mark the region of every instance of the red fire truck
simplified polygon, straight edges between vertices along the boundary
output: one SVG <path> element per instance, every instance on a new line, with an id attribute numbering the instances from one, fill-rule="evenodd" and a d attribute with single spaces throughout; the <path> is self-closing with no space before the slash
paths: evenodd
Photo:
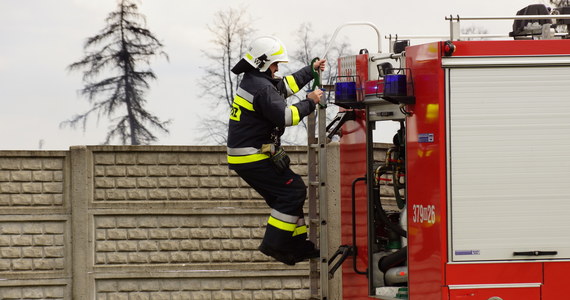
<path id="1" fill-rule="evenodd" d="M 335 84 L 335 103 L 342 107 L 337 126 L 330 126 L 331 137 L 339 127 L 342 219 L 342 246 L 330 262 L 331 277 L 344 258 L 342 275 L 342 299 L 480 300 L 551 300 L 570 299 L 570 180 L 570 43 L 566 26 L 570 21 L 567 8 L 558 9 L 559 16 L 534 5 L 521 10 L 513 20 L 513 30 L 505 40 L 462 40 L 458 23 L 471 17 L 447 17 L 452 31 L 449 40 L 411 46 L 409 40 L 391 39 L 391 53 L 370 53 L 362 49 L 359 54 L 339 59 L 339 74 Z M 398 122 L 400 127 L 393 140 L 394 144 L 383 159 L 374 156 L 375 132 L 378 122 Z M 387 195 L 391 196 L 393 204 L 387 205 Z"/>

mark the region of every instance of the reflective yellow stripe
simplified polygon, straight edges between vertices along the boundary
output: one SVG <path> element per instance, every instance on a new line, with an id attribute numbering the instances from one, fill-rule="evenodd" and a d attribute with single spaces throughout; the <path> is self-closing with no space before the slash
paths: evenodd
<path id="1" fill-rule="evenodd" d="M 294 232 L 297 225 L 295 224 L 293 224 L 282 221 L 270 216 L 268 222 L 268 224 L 273 226 L 281 230 L 285 231 Z"/>
<path id="2" fill-rule="evenodd" d="M 295 236 L 307 233 L 307 226 L 305 225 L 297 227 L 296 227 L 294 231 L 292 236 Z"/>
<path id="3" fill-rule="evenodd" d="M 236 95 L 234 99 L 234 103 L 235 103 L 243 107 L 248 110 L 253 111 L 254 111 L 253 104 L 238 95 Z"/>
<path id="4" fill-rule="evenodd" d="M 228 163 L 233 164 L 238 164 L 249 163 L 263 160 L 269 158 L 269 154 L 251 154 L 253 155 L 236 156 L 232 156 L 228 155 L 227 157 Z"/>
<path id="5" fill-rule="evenodd" d="M 244 55 L 248 58 L 246 59 L 253 60 L 253 58 L 251 54 L 247 53 Z"/>
<path id="6" fill-rule="evenodd" d="M 293 93 L 297 93 L 300 90 L 293 76 L 291 75 L 285 77 L 286 80 Z"/>
<path id="7" fill-rule="evenodd" d="M 276 52 L 272 54 L 271 55 L 271 56 L 278 55 L 284 53 L 284 49 L 282 45 L 280 45 L 280 49 Z"/>
<path id="8" fill-rule="evenodd" d="M 289 107 L 292 113 L 292 125 L 297 125 L 300 121 L 300 117 L 298 109 L 296 106 L 293 105 Z"/>

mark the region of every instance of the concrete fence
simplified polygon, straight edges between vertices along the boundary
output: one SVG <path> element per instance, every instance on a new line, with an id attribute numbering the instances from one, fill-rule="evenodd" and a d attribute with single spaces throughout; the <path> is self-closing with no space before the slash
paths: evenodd
<path id="1" fill-rule="evenodd" d="M 257 251 L 270 210 L 261 197 L 233 172 L 227 169 L 225 147 L 205 146 L 78 146 L 66 151 L 0 151 L 0 299 L 150 300 L 225 299 L 309 299 L 309 262 L 300 263 L 292 267 L 277 262 Z M 340 180 L 338 143 L 329 147 L 328 169 L 329 231 L 329 253 L 333 253 L 340 244 Z M 307 180 L 307 147 L 285 147 L 292 160 L 292 169 Z M 329 283 L 330 299 L 341 299 L 341 275 Z M 382 160 L 386 148 L 381 146 L 375 157 Z"/>
<path id="2" fill-rule="evenodd" d="M 309 299 L 308 262 L 291 267 L 276 262 L 257 251 L 269 212 L 262 198 L 226 167 L 224 147 L 116 146 L 83 146 L 64 151 L 0 151 L 0 299 L 101 299 Z M 294 168 L 300 175 L 307 176 L 306 147 L 288 147 Z"/>

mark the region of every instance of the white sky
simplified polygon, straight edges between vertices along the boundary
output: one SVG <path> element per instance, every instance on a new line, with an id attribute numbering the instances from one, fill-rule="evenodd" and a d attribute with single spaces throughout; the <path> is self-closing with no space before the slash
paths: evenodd
<path id="1" fill-rule="evenodd" d="M 158 135 L 160 145 L 188 145 L 197 144 L 199 116 L 207 110 L 208 104 L 200 98 L 199 90 L 194 84 L 202 75 L 201 67 L 208 65 L 200 51 L 211 47 L 207 24 L 211 24 L 215 12 L 231 7 L 247 6 L 258 33 L 278 36 L 290 50 L 295 48 L 295 32 L 302 22 L 311 22 L 316 33 L 331 36 L 337 26 L 349 21 L 365 21 L 374 23 L 380 28 L 381 34 L 420 35 L 448 34 L 449 24 L 443 19 L 450 14 L 464 16 L 511 16 L 527 5 L 542 2 L 523 0 L 481 0 L 475 1 L 453 0 L 410 0 L 406 1 L 360 0 L 296 1 L 274 2 L 259 0 L 212 0 L 208 1 L 188 0 L 143 0 L 138 11 L 146 16 L 148 28 L 163 42 L 171 62 L 158 58 L 150 64 L 159 80 L 151 83 L 147 109 L 162 120 L 173 119 L 169 135 Z M 97 34 L 105 25 L 105 18 L 116 6 L 116 0 L 0 0 L 0 150 L 36 150 L 43 140 L 43 150 L 65 150 L 74 145 L 92 145 L 101 143 L 106 135 L 108 124 L 103 117 L 98 124 L 94 115 L 85 132 L 81 129 L 59 128 L 61 122 L 90 108 L 88 101 L 76 92 L 82 88 L 81 72 L 68 73 L 65 67 L 83 57 L 83 44 L 86 38 Z M 363 27 L 346 27 L 339 35 L 348 37 L 355 51 L 362 48 L 375 49 L 377 43 L 373 30 Z M 484 27 L 491 33 L 509 33 L 513 21 L 487 21 L 468 24 Z"/>

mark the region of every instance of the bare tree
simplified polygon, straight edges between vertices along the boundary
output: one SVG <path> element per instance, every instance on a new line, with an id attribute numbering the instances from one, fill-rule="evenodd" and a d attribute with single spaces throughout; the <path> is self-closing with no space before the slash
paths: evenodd
<path id="1" fill-rule="evenodd" d="M 556 8 L 570 6 L 570 0 L 549 0 L 550 4 L 553 4 Z"/>
<path id="2" fill-rule="evenodd" d="M 147 124 L 164 133 L 168 133 L 167 125 L 170 121 L 163 122 L 143 108 L 146 101 L 144 97 L 145 93 L 149 88 L 149 80 L 156 80 L 156 76 L 150 68 L 150 59 L 156 55 L 161 55 L 168 59 L 167 54 L 161 50 L 164 45 L 144 26 L 145 20 L 144 15 L 140 14 L 134 0 L 120 0 L 116 11 L 111 12 L 106 19 L 107 25 L 98 34 L 87 39 L 84 48 L 87 53 L 83 59 L 68 66 L 69 71 L 83 70 L 83 80 L 86 84 L 80 93 L 87 97 L 92 106 L 90 110 L 61 123 L 61 127 L 68 125 L 74 128 L 80 123 L 85 131 L 87 120 L 91 114 L 96 113 L 99 118 L 103 115 L 115 122 L 110 128 L 104 144 L 108 144 L 113 138 L 118 137 L 122 144 L 129 142 L 133 145 L 146 144 L 156 141 L 157 137 L 152 133 Z M 95 79 L 105 71 L 117 71 L 116 75 L 99 80 Z M 115 112 L 120 109 L 124 109 L 126 114 L 115 117 Z M 147 65 L 146 69 L 139 69 L 140 64 Z"/>
<path id="3" fill-rule="evenodd" d="M 297 36 L 297 48 L 290 52 L 291 63 L 284 65 L 286 71 L 297 69 L 310 64 L 313 59 L 323 54 L 331 38 L 327 35 L 319 35 L 315 34 L 311 23 L 302 23 L 295 33 Z M 336 80 L 337 72 L 337 58 L 351 54 L 348 38 L 344 38 L 340 43 L 334 41 L 327 54 L 327 66 L 321 77 L 321 84 L 332 84 Z M 305 144 L 307 139 L 307 131 L 306 120 L 305 118 L 299 126 L 292 127 L 287 129 L 286 133 L 282 138 L 283 144 Z M 289 105 L 306 98 L 306 91 L 301 91 L 293 96 L 288 98 Z M 338 112 L 338 108 L 333 105 L 328 105 L 327 110 L 327 118 L 330 119 Z M 326 91 L 327 101 L 334 95 L 334 91 Z M 313 88 L 311 84 L 307 89 Z"/>
<path id="4" fill-rule="evenodd" d="M 289 64 L 288 69 L 301 67 L 310 64 L 313 59 L 323 54 L 330 41 L 330 37 L 327 35 L 319 35 L 315 34 L 311 23 L 302 23 L 294 34 L 297 34 L 297 48 L 290 52 L 293 63 Z M 337 76 L 337 58 L 343 56 L 347 55 L 351 52 L 348 40 L 345 36 L 344 41 L 338 42 L 332 41 L 333 43 L 327 54 L 327 66 L 324 73 L 321 76 L 323 85 Z"/>
<path id="5" fill-rule="evenodd" d="M 203 68 L 206 74 L 200 82 L 203 98 L 212 99 L 211 115 L 202 117 L 200 143 L 209 143 L 222 144 L 226 143 L 229 111 L 233 98 L 242 77 L 231 73 L 231 68 L 242 58 L 254 31 L 252 28 L 245 10 L 230 8 L 224 11 L 220 11 L 216 13 L 213 24 L 207 27 L 214 36 L 212 43 L 215 47 L 203 53 L 212 64 Z M 281 73 L 289 73 L 310 64 L 312 59 L 323 52 L 328 42 L 328 37 L 315 34 L 310 23 L 303 23 L 295 33 L 297 35 L 298 47 L 288 47 L 290 63 L 280 65 Z M 348 50 L 348 42 L 334 44 L 329 51 L 329 57 L 326 70 L 322 76 L 322 82 L 326 83 L 331 76 L 336 76 L 336 57 L 344 55 Z M 282 140 L 283 144 L 304 144 L 306 140 L 306 126 L 303 122 L 301 125 L 288 128 Z M 288 104 L 292 104 L 305 98 L 307 92 L 301 91 L 294 96 L 288 98 Z M 336 107 L 330 107 L 331 114 L 336 114 Z"/>
<path id="6" fill-rule="evenodd" d="M 314 32 L 312 27 L 312 23 L 306 22 L 301 24 L 296 32 L 298 32 L 297 39 L 299 43 L 299 47 L 292 52 L 294 59 L 304 65 L 308 65 L 312 60 L 315 57 L 314 44 L 321 41 L 316 41 L 314 37 Z"/>
<path id="7" fill-rule="evenodd" d="M 202 50 L 203 54 L 211 64 L 203 68 L 205 75 L 199 82 L 202 98 L 211 99 L 211 115 L 203 116 L 203 125 L 200 129 L 204 134 L 200 136 L 200 141 L 213 142 L 220 144 L 225 143 L 227 132 L 229 110 L 232 104 L 234 95 L 243 75 L 236 75 L 231 72 L 232 67 L 242 58 L 247 48 L 251 35 L 254 31 L 245 8 L 236 9 L 230 8 L 216 12 L 212 24 L 208 28 L 213 37 L 211 42 L 214 47 L 208 50 Z"/>
<path id="8" fill-rule="evenodd" d="M 461 34 L 464 35 L 471 35 L 488 34 L 488 30 L 484 28 L 479 26 L 471 25 L 471 26 L 463 28 L 461 28 Z M 469 37 L 465 38 L 462 38 L 462 40 L 484 40 L 487 38 L 473 37 Z"/>

